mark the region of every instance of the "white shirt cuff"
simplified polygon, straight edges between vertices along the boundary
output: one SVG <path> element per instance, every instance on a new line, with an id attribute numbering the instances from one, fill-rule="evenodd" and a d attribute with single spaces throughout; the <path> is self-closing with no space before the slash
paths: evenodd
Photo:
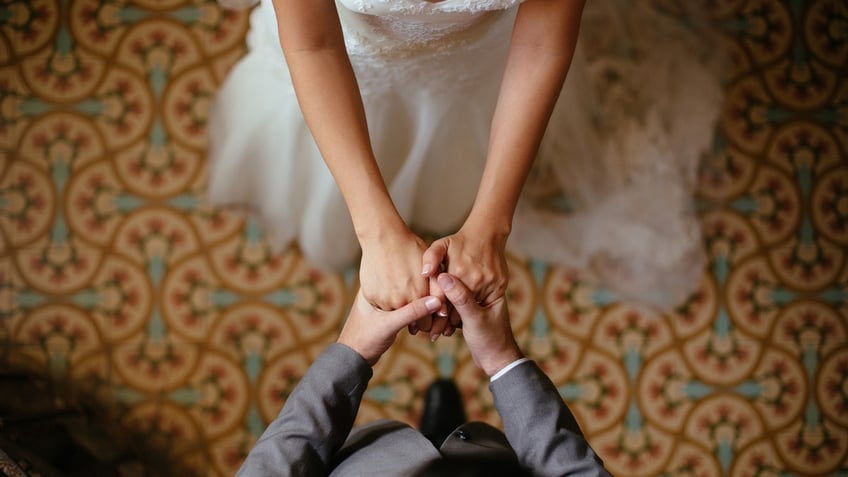
<path id="1" fill-rule="evenodd" d="M 529 361 L 530 358 L 524 357 L 516 360 L 507 365 L 490 378 L 490 383 L 495 381 L 504 375 L 515 367 L 524 362 Z"/>

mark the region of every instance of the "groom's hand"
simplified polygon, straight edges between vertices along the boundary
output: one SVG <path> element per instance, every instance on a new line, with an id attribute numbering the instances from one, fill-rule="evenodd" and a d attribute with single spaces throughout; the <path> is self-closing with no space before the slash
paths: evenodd
<path id="1" fill-rule="evenodd" d="M 512 332 L 506 298 L 502 297 L 485 306 L 478 304 L 474 294 L 458 278 L 443 272 L 436 278 L 446 296 L 462 319 L 462 334 L 475 364 L 485 373 L 491 377 L 507 365 L 523 356 Z"/>
<path id="2" fill-rule="evenodd" d="M 424 317 L 428 317 L 441 308 L 442 302 L 439 298 L 431 296 L 419 298 L 393 311 L 383 311 L 376 308 L 364 298 L 360 289 L 337 341 L 351 348 L 362 356 L 372 367 L 395 341 L 398 332 L 405 327 Z"/>

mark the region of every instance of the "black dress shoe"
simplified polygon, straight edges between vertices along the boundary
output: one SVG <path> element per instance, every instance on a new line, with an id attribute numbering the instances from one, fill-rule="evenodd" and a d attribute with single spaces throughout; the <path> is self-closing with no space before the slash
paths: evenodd
<path id="1" fill-rule="evenodd" d="M 431 441 L 437 450 L 447 437 L 458 427 L 466 422 L 466 417 L 460 393 L 452 379 L 438 378 L 430 385 L 425 396 L 424 406 L 419 427 L 421 433 Z"/>

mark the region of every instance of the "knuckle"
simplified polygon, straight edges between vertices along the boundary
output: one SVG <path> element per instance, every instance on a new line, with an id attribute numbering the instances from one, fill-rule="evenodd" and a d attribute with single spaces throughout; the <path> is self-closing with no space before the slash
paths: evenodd
<path id="1" fill-rule="evenodd" d="M 426 249 L 425 253 L 429 258 L 434 259 L 439 256 L 442 252 L 443 247 L 443 243 L 439 241 L 435 241 Z"/>

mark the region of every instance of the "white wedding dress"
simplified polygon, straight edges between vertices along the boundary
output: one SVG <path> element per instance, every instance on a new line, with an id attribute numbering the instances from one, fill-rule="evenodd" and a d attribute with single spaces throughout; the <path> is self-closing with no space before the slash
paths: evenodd
<path id="1" fill-rule="evenodd" d="M 516 214 L 508 248 L 512 253 L 577 268 L 626 299 L 667 308 L 682 302 L 700 283 L 705 259 L 692 196 L 699 156 L 710 147 L 722 92 L 712 60 L 700 53 L 714 47 L 702 32 L 679 20 L 679 16 L 654 10 L 647 3 L 624 0 L 588 0 L 576 55 Z M 485 163 L 489 131 L 519 0 L 337 0 L 348 51 L 362 95 L 375 154 L 396 207 L 408 224 L 419 233 L 442 235 L 458 230 L 471 207 Z M 346 206 L 314 143 L 301 114 L 279 42 L 272 2 L 264 0 L 252 13 L 247 55 L 233 68 L 216 98 L 210 121 L 210 197 L 214 204 L 245 208 L 257 214 L 274 244 L 282 248 L 295 240 L 308 261 L 337 270 L 356 262 L 359 249 Z M 240 0 L 219 0 L 224 4 L 251 3 Z"/>

